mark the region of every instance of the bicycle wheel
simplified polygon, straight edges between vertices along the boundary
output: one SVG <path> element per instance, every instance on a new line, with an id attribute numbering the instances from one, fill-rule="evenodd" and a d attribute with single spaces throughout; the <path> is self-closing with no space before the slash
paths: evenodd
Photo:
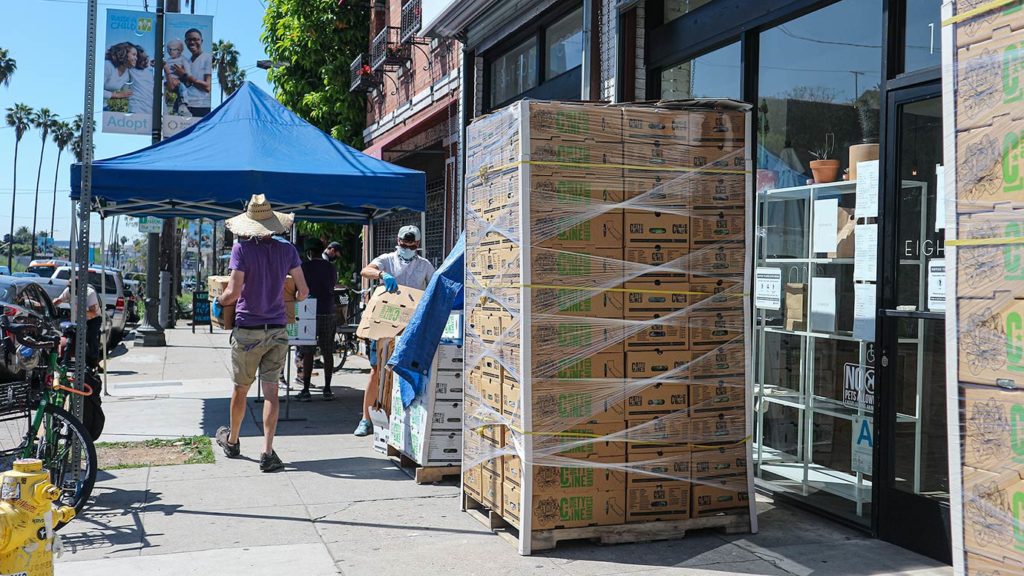
<path id="1" fill-rule="evenodd" d="M 332 372 L 336 373 L 343 369 L 349 353 L 349 347 L 344 336 L 340 336 L 335 343 L 335 348 L 340 357 L 334 364 Z"/>
<path id="2" fill-rule="evenodd" d="M 95 483 L 97 471 L 97 456 L 93 441 L 82 423 L 66 410 L 47 404 L 40 433 L 35 439 L 36 443 L 34 452 L 50 473 L 52 483 L 63 491 L 57 504 L 74 507 L 77 514 L 81 512 L 90 495 Z M 74 463 L 74 447 L 76 443 L 81 447 L 77 469 Z M 54 529 L 60 529 L 64 524 L 59 524 Z"/>

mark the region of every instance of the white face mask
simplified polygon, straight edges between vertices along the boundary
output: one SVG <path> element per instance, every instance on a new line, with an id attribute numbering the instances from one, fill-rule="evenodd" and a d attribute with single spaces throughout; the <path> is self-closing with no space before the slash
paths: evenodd
<path id="1" fill-rule="evenodd" d="M 396 246 L 397 253 L 402 260 L 409 261 L 413 259 L 416 255 L 416 251 L 414 249 L 398 246 Z"/>

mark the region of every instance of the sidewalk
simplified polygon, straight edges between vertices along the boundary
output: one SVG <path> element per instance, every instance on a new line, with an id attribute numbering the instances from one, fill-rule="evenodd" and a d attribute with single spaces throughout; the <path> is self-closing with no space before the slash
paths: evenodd
<path id="1" fill-rule="evenodd" d="M 795 575 L 892 574 L 951 575 L 952 568 L 795 509 L 758 497 L 760 534 L 727 536 L 697 531 L 680 540 L 647 544 L 604 546 L 575 542 L 531 557 L 520 557 L 512 546 L 460 511 L 457 483 L 418 486 L 388 460 L 372 451 L 370 439 L 354 437 L 366 374 L 349 372 L 334 376 L 334 402 L 315 401 L 291 406 L 292 421 L 280 422 L 275 448 L 287 465 L 285 473 L 260 474 L 256 461 L 261 443 L 261 405 L 252 404 L 242 431 L 242 459 L 230 460 L 217 450 L 217 464 L 100 471 L 92 507 L 62 531 L 66 551 L 55 567 L 57 576 L 215 574 L 219 576 L 451 574 L 493 576 L 527 574 L 579 575 L 641 574 L 645 575 L 736 574 Z M 210 434 L 226 422 L 231 383 L 227 332 L 194 334 L 183 326 L 167 332 L 168 348 L 134 348 L 110 362 L 104 441 Z M 351 365 L 367 367 L 359 358 Z"/>

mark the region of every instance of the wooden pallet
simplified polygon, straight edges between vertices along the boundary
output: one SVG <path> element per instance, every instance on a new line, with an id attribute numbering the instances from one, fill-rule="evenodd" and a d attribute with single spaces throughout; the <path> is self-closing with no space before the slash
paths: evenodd
<path id="1" fill-rule="evenodd" d="M 425 484 L 438 482 L 449 477 L 461 475 L 461 466 L 454 465 L 446 466 L 423 466 L 417 463 L 413 460 L 392 447 L 388 445 L 388 455 L 392 462 L 413 479 L 418 484 Z"/>
<path id="2" fill-rule="evenodd" d="M 533 531 L 531 542 L 531 552 L 554 549 L 560 541 L 589 540 L 604 545 L 649 542 L 684 538 L 689 530 L 717 529 L 727 534 L 746 533 L 750 531 L 749 513 L 745 509 L 738 509 L 733 513 L 682 520 L 574 528 L 563 528 Z M 464 507 L 467 513 L 504 539 L 518 547 L 519 531 L 501 517 L 500 513 L 492 510 L 471 496 L 464 494 Z"/>

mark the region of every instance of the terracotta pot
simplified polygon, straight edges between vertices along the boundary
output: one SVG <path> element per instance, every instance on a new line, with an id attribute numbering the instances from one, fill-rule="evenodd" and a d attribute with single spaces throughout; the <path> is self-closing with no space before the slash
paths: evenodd
<path id="1" fill-rule="evenodd" d="M 835 182 L 839 173 L 840 164 L 838 160 L 832 159 L 826 160 L 814 160 L 809 163 L 814 179 L 815 183 L 821 184 Z"/>

